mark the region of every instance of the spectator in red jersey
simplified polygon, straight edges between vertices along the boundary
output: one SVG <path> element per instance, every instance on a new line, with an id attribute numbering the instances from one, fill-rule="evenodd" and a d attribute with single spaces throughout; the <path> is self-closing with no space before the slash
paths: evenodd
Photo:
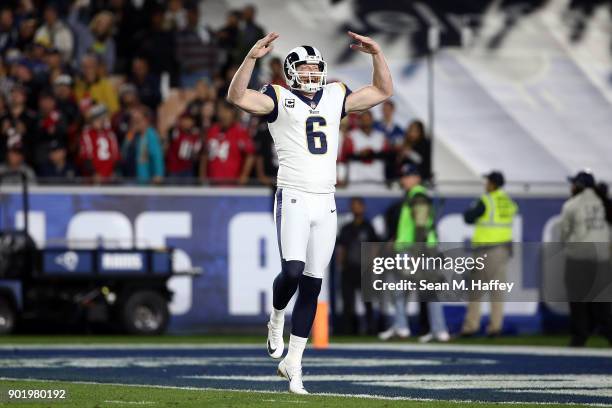
<path id="1" fill-rule="evenodd" d="M 252 141 L 246 130 L 237 121 L 237 111 L 233 106 L 224 100 L 218 103 L 217 113 L 219 121 L 210 128 L 207 134 L 206 143 L 207 155 L 203 155 L 200 168 L 200 177 L 203 181 L 207 179 L 214 183 L 226 183 L 238 181 L 242 186 L 247 183 L 254 165 L 254 157 L 255 149 Z"/>
<path id="2" fill-rule="evenodd" d="M 118 145 L 116 137 L 110 126 L 110 122 L 108 118 L 108 113 L 104 105 L 99 104 L 93 106 L 88 113 L 88 126 L 83 130 L 80 141 L 79 160 L 82 175 L 93 178 L 93 182 L 97 184 L 110 181 L 114 177 L 115 168 L 120 158 Z"/>
<path id="3" fill-rule="evenodd" d="M 167 139 L 168 146 L 166 154 L 166 165 L 168 177 L 177 179 L 186 178 L 194 178 L 196 165 L 199 158 L 202 145 L 201 133 L 194 120 L 188 113 L 183 113 L 178 120 L 178 126 L 170 129 Z"/>
<path id="4" fill-rule="evenodd" d="M 359 127 L 349 132 L 344 139 L 341 156 L 341 163 L 348 165 L 348 183 L 384 183 L 385 179 L 385 169 L 384 160 L 390 147 L 385 135 L 382 131 L 375 129 L 372 113 L 369 111 L 363 111 L 359 117 Z"/>

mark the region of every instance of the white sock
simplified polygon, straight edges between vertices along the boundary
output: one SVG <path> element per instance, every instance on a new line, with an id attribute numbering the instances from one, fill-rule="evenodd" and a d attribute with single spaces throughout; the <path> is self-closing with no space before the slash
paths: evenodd
<path id="1" fill-rule="evenodd" d="M 288 352 L 285 358 L 286 364 L 289 366 L 301 366 L 303 352 L 304 352 L 308 338 L 299 337 L 291 334 L 289 343 Z"/>
<path id="2" fill-rule="evenodd" d="M 284 325 L 284 320 L 285 316 L 284 309 L 280 310 L 273 308 L 273 310 L 270 316 L 270 321 L 276 325 L 280 324 Z"/>

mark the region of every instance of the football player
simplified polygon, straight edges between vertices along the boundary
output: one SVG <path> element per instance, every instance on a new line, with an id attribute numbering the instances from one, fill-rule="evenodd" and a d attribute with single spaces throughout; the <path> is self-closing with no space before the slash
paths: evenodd
<path id="1" fill-rule="evenodd" d="M 284 349 L 283 333 L 285 308 L 299 288 L 291 320 L 291 333 L 287 356 L 278 364 L 278 374 L 288 379 L 290 393 L 307 394 L 302 381 L 302 357 L 315 315 L 323 274 L 330 260 L 336 240 L 337 216 L 334 196 L 340 120 L 349 112 L 366 110 L 393 96 L 392 78 L 380 46 L 370 38 L 348 31 L 354 42 L 349 46 L 354 50 L 371 55 L 373 66 L 372 83 L 352 93 L 343 83 L 327 83 L 327 65 L 319 50 L 311 46 L 300 46 L 292 49 L 284 59 L 283 70 L 289 89 L 276 85 L 264 86 L 260 92 L 247 89 L 256 60 L 268 54 L 279 35 L 273 32 L 256 42 L 233 77 L 228 91 L 227 100 L 247 112 L 265 117 L 276 148 L 279 164 L 274 213 L 282 265 L 281 271 L 273 281 L 273 308 L 268 325 L 267 347 L 270 357 L 277 359 L 282 357 Z"/>

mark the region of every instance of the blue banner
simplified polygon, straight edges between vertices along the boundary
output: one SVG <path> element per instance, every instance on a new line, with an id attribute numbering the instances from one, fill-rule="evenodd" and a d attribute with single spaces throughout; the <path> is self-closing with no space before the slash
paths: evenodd
<path id="1" fill-rule="evenodd" d="M 173 317 L 171 329 L 175 331 L 202 331 L 221 324 L 225 326 L 265 323 L 271 304 L 271 283 L 280 268 L 276 236 L 272 214 L 272 194 L 264 190 L 238 190 L 225 193 L 212 190 L 193 190 L 193 194 L 169 194 L 167 190 L 125 190 L 121 189 L 99 190 L 80 189 L 70 193 L 32 193 L 30 201 L 30 233 L 40 247 L 64 239 L 73 250 L 101 244 L 111 248 L 139 248 L 172 246 L 176 248 L 175 261 L 178 268 L 200 267 L 203 271 L 199 277 L 173 277 L 169 285 L 175 294 L 171 307 Z M 553 229 L 555 217 L 559 214 L 564 197 L 551 198 L 516 198 L 521 213 L 515 223 L 516 241 L 540 242 L 547 239 Z M 447 242 L 463 242 L 471 236 L 471 227 L 464 224 L 461 213 L 470 205 L 472 199 L 461 197 L 436 198 L 440 239 Z M 533 304 L 507 305 L 507 323 L 516 325 L 513 330 L 520 332 L 536 330 L 541 320 L 537 299 Z M 0 204 L 4 207 L 0 221 L 3 227 L 19 227 L 23 220 L 19 195 L 6 195 Z M 368 218 L 380 227 L 385 212 L 399 197 L 365 197 Z M 70 267 L 79 271 L 88 260 L 76 262 L 68 253 L 50 253 L 44 261 L 58 272 Z M 522 290 L 535 290 L 539 271 L 521 271 Z M 337 205 L 340 220 L 346 217 L 349 212 L 349 196 L 338 196 Z M 452 328 L 464 310 L 460 305 L 448 305 L 447 313 Z"/>

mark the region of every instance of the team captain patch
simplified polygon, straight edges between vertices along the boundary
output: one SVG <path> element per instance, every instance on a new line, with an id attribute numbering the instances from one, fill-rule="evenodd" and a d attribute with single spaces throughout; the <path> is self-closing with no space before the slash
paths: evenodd
<path id="1" fill-rule="evenodd" d="M 295 99 L 285 99 L 284 105 L 288 108 L 293 108 L 295 105 Z"/>

